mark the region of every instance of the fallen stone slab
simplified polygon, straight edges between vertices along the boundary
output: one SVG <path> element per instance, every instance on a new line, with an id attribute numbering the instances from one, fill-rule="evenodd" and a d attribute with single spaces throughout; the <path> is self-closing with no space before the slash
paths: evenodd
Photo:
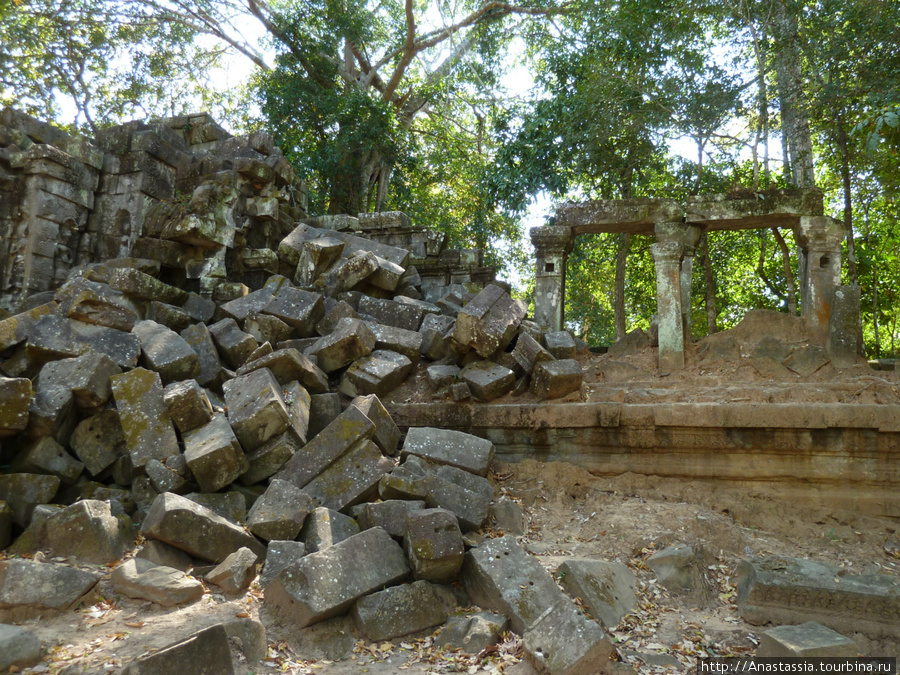
<path id="1" fill-rule="evenodd" d="M 351 401 L 350 405 L 360 410 L 375 424 L 375 431 L 372 438 L 385 455 L 392 456 L 396 454 L 400 436 L 400 431 L 387 410 L 376 395 L 371 394 L 364 396 L 358 396 Z"/>
<path id="2" fill-rule="evenodd" d="M 210 332 L 205 324 L 197 323 L 183 330 L 180 334 L 197 354 L 200 367 L 200 372 L 195 378 L 200 385 L 209 388 L 215 388 L 221 384 L 223 371 L 221 362 Z"/>
<path id="3" fill-rule="evenodd" d="M 41 640 L 30 630 L 21 626 L 0 624 L 0 671 L 5 671 L 14 666 L 18 669 L 25 668 L 36 665 L 41 662 Z"/>
<path id="4" fill-rule="evenodd" d="M 239 476 L 238 480 L 242 485 L 249 486 L 259 483 L 275 474 L 301 449 L 303 445 L 297 434 L 292 431 L 288 431 L 271 439 L 261 446 L 247 454 L 249 466 L 248 470 Z"/>
<path id="5" fill-rule="evenodd" d="M 0 500 L 6 502 L 12 513 L 12 522 L 21 527 L 28 527 L 36 506 L 50 503 L 55 496 L 61 483 L 58 477 L 50 475 L 15 473 L 6 475 L 0 475 Z"/>
<path id="6" fill-rule="evenodd" d="M 64 485 L 74 485 L 84 470 L 84 465 L 75 459 L 58 443 L 52 437 L 43 437 L 29 443 L 16 455 L 10 465 L 10 471 L 17 473 L 32 474 L 46 474 L 58 477 Z"/>
<path id="7" fill-rule="evenodd" d="M 104 410 L 99 413 L 83 420 L 76 426 L 69 440 L 70 446 L 76 457 L 82 462 L 89 473 L 95 477 L 99 477 L 127 452 L 123 430 L 116 410 Z"/>
<path id="8" fill-rule="evenodd" d="M 814 620 L 840 633 L 862 633 L 874 639 L 900 637 L 900 579 L 886 575 L 842 575 L 836 567 L 811 560 L 781 556 L 754 558 L 741 561 L 736 569 L 737 604 L 742 618 L 750 624 L 796 624 Z"/>
<path id="9" fill-rule="evenodd" d="M 192 313 L 181 307 L 155 301 L 151 301 L 146 314 L 146 319 L 154 321 L 178 333 L 179 333 L 197 320 Z"/>
<path id="10" fill-rule="evenodd" d="M 362 503 L 353 509 L 353 513 L 359 524 L 360 529 L 368 529 L 374 527 L 383 527 L 394 539 L 402 540 L 406 530 L 406 517 L 411 512 L 427 508 L 425 502 L 421 500 L 407 500 L 396 499 L 383 501 Z"/>
<path id="11" fill-rule="evenodd" d="M 147 300 L 155 300 L 171 304 L 180 305 L 188 299 L 188 292 L 167 284 L 135 268 L 120 267 L 109 271 L 108 283 L 111 288 L 136 298 Z"/>
<path id="12" fill-rule="evenodd" d="M 539 363 L 545 361 L 553 361 L 555 358 L 551 353 L 541 346 L 539 342 L 527 332 L 521 332 L 516 341 L 515 347 L 511 353 L 512 357 L 525 373 L 531 373 L 535 366 Z"/>
<path id="13" fill-rule="evenodd" d="M 157 493 L 169 492 L 182 493 L 186 491 L 187 481 L 185 475 L 180 474 L 165 464 L 155 459 L 150 459 L 144 467 L 147 476 Z"/>
<path id="14" fill-rule="evenodd" d="M 196 633 L 151 655 L 143 657 L 131 663 L 120 671 L 121 675 L 170 675 L 174 673 L 191 673 L 197 675 L 234 675 L 234 671 L 228 634 L 224 625 L 218 624 Z"/>
<path id="15" fill-rule="evenodd" d="M 646 564 L 657 576 L 659 583 L 671 591 L 690 591 L 699 585 L 698 561 L 695 551 L 691 546 L 682 543 L 673 545 L 655 553 L 647 559 Z"/>
<path id="16" fill-rule="evenodd" d="M 237 376 L 242 376 L 259 369 L 268 368 L 279 383 L 284 384 L 294 381 L 299 381 L 310 394 L 319 394 L 328 392 L 328 377 L 308 356 L 293 348 L 286 348 L 276 350 L 269 354 L 248 362 L 235 371 Z"/>
<path id="17" fill-rule="evenodd" d="M 231 553 L 242 547 L 248 547 L 261 558 L 265 555 L 265 549 L 249 532 L 191 500 L 171 493 L 163 493 L 156 498 L 142 524 L 141 531 L 146 538 L 160 540 L 182 550 L 195 557 L 215 563 L 222 561 Z"/>
<path id="18" fill-rule="evenodd" d="M 375 424 L 356 407 L 350 406 L 337 418 L 295 454 L 274 477 L 290 482 L 300 488 L 305 486 L 336 460 L 362 440 L 372 438 L 375 432 Z"/>
<path id="19" fill-rule="evenodd" d="M 241 330 L 236 321 L 231 318 L 225 318 L 209 326 L 208 331 L 223 361 L 232 369 L 236 369 L 243 365 L 259 345 L 253 336 Z"/>
<path id="20" fill-rule="evenodd" d="M 230 484 L 249 469 L 249 462 L 230 424 L 224 415 L 217 414 L 208 424 L 183 434 L 185 449 L 184 458 L 192 474 L 204 492 L 215 492 Z"/>
<path id="21" fill-rule="evenodd" d="M 386 350 L 374 350 L 369 355 L 359 359 L 350 365 L 343 375 L 339 391 L 352 398 L 361 395 L 373 394 L 380 397 L 384 397 L 403 383 L 412 371 L 413 365 L 409 358 L 399 353 Z"/>
<path id="22" fill-rule="evenodd" d="M 247 527 L 251 532 L 265 541 L 278 540 L 293 540 L 299 535 L 306 517 L 316 506 L 314 499 L 307 493 L 287 481 L 273 479 L 263 495 L 254 504 L 247 514 Z"/>
<path id="23" fill-rule="evenodd" d="M 121 368 L 105 353 L 89 352 L 78 357 L 51 362 L 44 365 L 39 376 L 39 390 L 45 386 L 63 386 L 72 393 L 76 407 L 84 413 L 97 412 L 105 406 L 112 394 L 110 383 L 110 376 L 121 374 Z"/>
<path id="24" fill-rule="evenodd" d="M 196 377 L 201 371 L 199 360 L 196 353 L 184 338 L 174 331 L 154 321 L 144 320 L 136 323 L 132 331 L 140 340 L 142 352 L 142 364 L 147 368 L 160 374 L 163 381 L 168 383 Z"/>
<path id="25" fill-rule="evenodd" d="M 453 513 L 444 509 L 437 508 L 410 511 L 406 516 L 403 541 L 414 579 L 422 579 L 437 583 L 452 583 L 456 578 L 465 558 L 465 548 L 457 519 Z"/>
<path id="26" fill-rule="evenodd" d="M 431 507 L 445 508 L 456 515 L 462 528 L 469 530 L 478 530 L 487 518 L 493 496 L 493 488 L 488 480 L 455 467 L 447 466 L 439 466 L 425 474 L 425 501 Z"/>
<path id="27" fill-rule="evenodd" d="M 125 443 L 135 467 L 143 467 L 150 458 L 164 461 L 167 457 L 180 453 L 175 430 L 164 399 L 164 392 L 161 379 L 158 373 L 143 368 L 136 368 L 128 372 L 110 377 L 113 393 L 125 438 Z"/>
<path id="28" fill-rule="evenodd" d="M 256 577 L 256 565 L 259 559 L 255 553 L 248 548 L 244 547 L 231 554 L 204 577 L 205 581 L 217 585 L 226 593 L 235 594 L 244 592 Z"/>
<path id="29" fill-rule="evenodd" d="M 265 287 L 252 292 L 246 295 L 221 304 L 219 307 L 222 313 L 226 317 L 234 319 L 237 322 L 244 322 L 251 314 L 260 313 L 271 303 L 274 297 L 274 292 L 271 288 Z"/>
<path id="30" fill-rule="evenodd" d="M 99 573 L 85 571 L 64 565 L 14 558 L 0 562 L 0 610 L 26 607 L 39 611 L 49 609 L 60 610 L 68 608 L 90 591 L 101 577 Z M 0 621 L 4 612 L 0 611 Z"/>
<path id="31" fill-rule="evenodd" d="M 531 391 L 536 397 L 543 399 L 559 398 L 573 392 L 580 391 L 584 375 L 580 365 L 575 359 L 561 359 L 552 361 L 544 361 L 537 364 L 532 372 Z"/>
<path id="32" fill-rule="evenodd" d="M 343 318 L 332 332 L 316 341 L 308 350 L 308 354 L 316 357 L 318 367 L 327 374 L 346 366 L 354 361 L 367 355 L 372 352 L 375 346 L 375 338 L 374 334 L 365 322 L 359 319 Z"/>
<path id="33" fill-rule="evenodd" d="M 182 435 L 209 423 L 212 418 L 213 410 L 206 391 L 193 378 L 180 382 L 173 382 L 164 388 L 164 400 L 175 426 Z"/>
<path id="34" fill-rule="evenodd" d="M 510 392 L 515 387 L 516 379 L 513 371 L 499 364 L 489 361 L 474 361 L 461 370 L 458 375 L 459 379 L 467 385 L 473 396 L 484 401 L 491 401 Z"/>
<path id="35" fill-rule="evenodd" d="M 455 323 L 455 317 L 434 314 L 426 314 L 418 331 L 422 336 L 422 342 L 420 348 L 421 354 L 432 361 L 436 361 L 444 358 L 449 355 L 448 349 L 445 338 L 452 333 Z"/>
<path id="36" fill-rule="evenodd" d="M 636 608 L 637 600 L 634 590 L 636 582 L 634 573 L 622 563 L 583 558 L 566 560 L 558 568 L 557 577 L 565 590 L 571 597 L 581 599 L 586 610 L 607 628 L 615 628 L 624 616 Z"/>
<path id="37" fill-rule="evenodd" d="M 592 675 L 596 673 L 611 673 L 615 664 L 612 660 L 616 655 L 616 649 L 601 626 L 585 618 L 574 605 L 557 605 L 542 614 L 523 636 L 523 642 L 527 658 L 538 671 L 554 675 Z"/>
<path id="38" fill-rule="evenodd" d="M 430 427 L 414 427 L 409 429 L 401 451 L 401 459 L 405 460 L 411 454 L 438 464 L 450 465 L 481 476 L 486 475 L 495 451 L 493 443 L 488 440 L 460 431 Z"/>
<path id="39" fill-rule="evenodd" d="M 12 435 L 23 430 L 28 426 L 29 412 L 33 391 L 32 381 L 27 378 L 14 378 L 0 377 L 0 436 Z"/>
<path id="40" fill-rule="evenodd" d="M 490 612 L 480 612 L 475 614 L 457 615 L 450 616 L 446 626 L 435 641 L 436 646 L 445 648 L 458 649 L 465 653 L 476 654 L 498 642 L 503 631 L 507 628 L 508 620 L 505 616 Z"/>
<path id="41" fill-rule="evenodd" d="M 544 333 L 543 340 L 548 352 L 557 359 L 575 359 L 577 352 L 577 347 L 573 336 L 567 331 L 552 331 Z"/>
<path id="42" fill-rule="evenodd" d="M 375 641 L 388 640 L 425 630 L 443 624 L 449 616 L 448 610 L 438 594 L 434 585 L 426 581 L 416 581 L 409 584 L 391 587 L 371 594 L 358 600 L 353 607 L 352 614 L 358 628 L 370 640 Z"/>
<path id="43" fill-rule="evenodd" d="M 762 632 L 756 655 L 760 657 L 796 657 L 853 658 L 857 656 L 860 650 L 852 640 L 814 621 L 810 621 L 800 625 L 778 626 Z"/>
<path id="44" fill-rule="evenodd" d="M 510 499 L 502 498 L 492 503 L 489 513 L 489 519 L 494 529 L 502 531 L 509 534 L 522 535 L 526 533 L 526 514 L 523 508 L 519 503 Z"/>
<path id="45" fill-rule="evenodd" d="M 345 244 L 339 240 L 329 237 L 323 236 L 303 242 L 296 265 L 294 281 L 301 287 L 310 287 L 320 275 L 333 265 L 341 257 Z"/>
<path id="46" fill-rule="evenodd" d="M 458 375 L 461 369 L 457 366 L 453 365 L 431 365 L 426 370 L 426 375 L 429 385 L 435 390 L 451 385 L 457 381 Z"/>
<path id="47" fill-rule="evenodd" d="M 87 499 L 75 503 L 61 510 L 46 520 L 47 543 L 52 556 L 73 558 L 79 562 L 102 565 L 111 563 L 121 559 L 124 553 L 131 545 L 130 519 L 121 520 L 113 515 L 108 502 Z"/>
<path id="48" fill-rule="evenodd" d="M 425 315 L 425 310 L 418 306 L 385 299 L 371 297 L 366 295 L 360 299 L 358 310 L 361 314 L 365 314 L 371 316 L 380 324 L 410 331 L 418 331 Z"/>
<path id="49" fill-rule="evenodd" d="M 194 564 L 190 556 L 184 552 L 166 543 L 156 540 L 147 540 L 135 554 L 135 558 L 145 559 L 159 566 L 170 567 L 184 572 L 188 572 Z"/>
<path id="50" fill-rule="evenodd" d="M 498 351 L 507 347 L 515 336 L 517 328 L 528 312 L 522 301 L 512 299 L 506 291 L 490 283 L 459 311 L 454 329 L 453 336 L 458 343 L 474 350 L 484 358 L 489 358 Z"/>
<path id="51" fill-rule="evenodd" d="M 374 591 L 402 580 L 410 571 L 402 550 L 386 531 L 379 528 L 371 528 L 322 550 L 307 555 L 296 564 L 282 570 L 265 590 L 265 602 L 279 619 L 302 628 L 344 612 L 358 599 Z"/>
<path id="52" fill-rule="evenodd" d="M 54 313 L 57 307 L 57 303 L 52 301 L 37 306 L 25 311 L 6 318 L 0 321 L 0 352 L 4 352 L 16 345 L 26 340 L 34 324 L 40 317 Z"/>
<path id="53" fill-rule="evenodd" d="M 352 289 L 378 270 L 378 260 L 373 253 L 366 251 L 355 251 L 349 256 L 341 259 L 330 268 L 320 281 L 325 288 L 332 289 L 338 294 Z"/>
<path id="54" fill-rule="evenodd" d="M 223 385 L 228 419 L 242 447 L 247 451 L 252 451 L 269 440 L 293 427 L 301 439 L 305 438 L 306 429 L 294 428 L 292 417 L 282 395 L 282 387 L 268 369 L 264 368 L 230 380 Z"/>
<path id="55" fill-rule="evenodd" d="M 79 356 L 90 351 L 106 354 L 121 368 L 132 368 L 136 366 L 141 351 L 139 338 L 132 333 L 106 327 L 89 324 L 54 315 L 47 315 L 40 318 L 34 325 L 28 337 L 26 353 L 29 359 L 40 362 Z"/>
<path id="56" fill-rule="evenodd" d="M 298 562 L 307 553 L 305 545 L 302 541 L 278 540 L 273 540 L 268 543 L 265 563 L 259 576 L 259 584 L 264 590 L 278 574 L 285 568 Z"/>
<path id="57" fill-rule="evenodd" d="M 255 338 L 260 345 L 266 342 L 274 345 L 282 341 L 290 339 L 293 334 L 293 328 L 277 317 L 271 315 L 254 312 L 251 312 L 244 320 L 242 326 L 243 330 Z"/>
<path id="58" fill-rule="evenodd" d="M 35 394 L 30 404 L 27 433 L 31 437 L 49 437 L 66 444 L 77 421 L 73 394 L 68 387 L 52 384 L 42 383 L 39 377 Z"/>
<path id="59" fill-rule="evenodd" d="M 376 323 L 368 323 L 376 338 L 375 345 L 375 350 L 387 350 L 399 353 L 409 358 L 411 362 L 415 364 L 419 362 L 423 337 L 423 333 Z"/>
<path id="60" fill-rule="evenodd" d="M 271 303 L 262 311 L 267 314 L 277 317 L 293 328 L 296 336 L 301 338 L 310 337 L 316 334 L 315 330 L 316 324 L 323 318 L 325 311 L 322 295 L 300 289 L 289 285 L 286 285 L 279 289 Z"/>
<path id="61" fill-rule="evenodd" d="M 208 509 L 228 521 L 238 525 L 243 525 L 246 519 L 247 511 L 247 496 L 235 490 L 226 492 L 208 493 L 187 493 L 184 497 Z"/>
<path id="62" fill-rule="evenodd" d="M 147 600 L 166 608 L 199 600 L 204 593 L 203 584 L 177 569 L 158 565 L 144 558 L 134 558 L 125 562 L 114 570 L 110 578 L 113 589 L 117 592 L 135 599 Z"/>
<path id="63" fill-rule="evenodd" d="M 360 526 L 353 518 L 334 510 L 322 507 L 317 507 L 307 517 L 299 538 L 305 545 L 307 552 L 311 553 L 323 550 L 340 542 L 360 532 Z"/>
<path id="64" fill-rule="evenodd" d="M 376 444 L 369 440 L 362 440 L 337 459 L 312 480 L 304 486 L 303 491 L 310 495 L 319 505 L 338 511 L 363 501 L 377 493 L 378 484 L 382 476 L 390 472 L 395 466 L 390 458 L 384 457 Z"/>

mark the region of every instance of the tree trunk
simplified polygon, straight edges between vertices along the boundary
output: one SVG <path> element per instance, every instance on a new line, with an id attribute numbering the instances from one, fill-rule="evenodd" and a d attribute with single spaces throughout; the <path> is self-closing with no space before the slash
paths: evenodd
<path id="1" fill-rule="evenodd" d="M 851 151 L 848 136 L 840 118 L 834 123 L 837 127 L 835 137 L 839 152 L 840 160 L 840 167 L 843 195 L 843 218 L 847 231 L 847 246 L 848 278 L 850 284 L 856 284 L 858 275 L 856 254 L 854 242 L 851 169 Z"/>
<path id="2" fill-rule="evenodd" d="M 781 251 L 782 258 L 787 290 L 788 313 L 791 315 L 797 315 L 797 294 L 796 279 L 793 273 L 790 260 L 790 251 L 788 246 L 777 227 L 773 227 L 772 230 L 777 243 Z"/>
<path id="3" fill-rule="evenodd" d="M 704 230 L 701 235 L 700 242 L 700 249 L 703 262 L 703 266 L 705 283 L 705 303 L 707 318 L 707 334 L 711 335 L 717 332 L 717 315 L 715 293 L 715 282 L 709 252 L 707 232 Z"/>
<path id="4" fill-rule="evenodd" d="M 617 341 L 623 339 L 626 334 L 625 299 L 625 288 L 626 264 L 627 254 L 630 242 L 630 235 L 626 233 L 620 233 L 618 236 L 617 247 L 615 281 L 614 316 L 616 337 Z"/>
<path id="5" fill-rule="evenodd" d="M 783 2 L 775 2 L 774 35 L 776 78 L 781 103 L 783 142 L 790 169 L 788 175 L 792 184 L 798 187 L 815 187 L 812 145 L 809 121 L 809 111 L 802 85 L 802 79 L 797 17 L 789 12 Z"/>

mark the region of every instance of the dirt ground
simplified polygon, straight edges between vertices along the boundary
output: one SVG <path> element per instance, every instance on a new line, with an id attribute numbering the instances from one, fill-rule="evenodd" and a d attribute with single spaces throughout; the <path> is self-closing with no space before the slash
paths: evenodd
<path id="1" fill-rule="evenodd" d="M 628 663 L 641 674 L 685 672 L 696 656 L 752 654 L 762 628 L 744 623 L 736 610 L 732 577 L 736 563 L 745 556 L 779 554 L 806 557 L 840 566 L 849 573 L 900 574 L 900 549 L 896 522 L 837 520 L 826 513 L 794 512 L 789 504 L 768 503 L 764 497 L 738 493 L 705 495 L 697 500 L 703 486 L 630 475 L 601 479 L 569 464 L 528 462 L 498 466 L 493 476 L 498 494 L 517 500 L 526 509 L 528 528 L 520 542 L 552 573 L 564 559 L 574 556 L 624 562 L 637 574 L 639 607 L 610 633 Z M 375 645 L 358 638 L 349 619 L 340 617 L 301 632 L 274 623 L 261 605 L 262 595 L 255 583 L 243 597 L 226 598 L 212 585 L 200 601 L 186 607 L 167 609 L 113 594 L 106 575 L 94 603 L 59 615 L 24 621 L 44 642 L 47 656 L 41 665 L 24 671 L 66 674 L 114 672 L 139 655 L 150 653 L 214 623 L 245 617 L 261 619 L 267 628 L 268 656 L 262 663 L 248 665 L 237 648 L 233 651 L 237 673 L 320 673 L 324 675 L 480 672 L 531 675 L 535 672 L 522 657 L 520 640 L 510 634 L 496 651 L 476 657 L 437 649 L 439 634 L 398 639 Z M 688 596 L 675 596 L 659 585 L 643 561 L 655 550 L 682 541 L 703 552 L 706 582 L 700 591 Z M 855 635 L 863 655 L 885 655 L 897 645 L 877 644 Z M 342 649 L 348 652 L 344 660 L 333 660 Z"/>

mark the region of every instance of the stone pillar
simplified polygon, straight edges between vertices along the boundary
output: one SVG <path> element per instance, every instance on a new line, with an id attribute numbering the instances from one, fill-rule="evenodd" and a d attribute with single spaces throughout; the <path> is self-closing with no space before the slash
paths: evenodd
<path id="1" fill-rule="evenodd" d="M 565 279 L 567 255 L 571 251 L 574 240 L 574 235 L 571 228 L 558 226 L 543 226 L 531 228 L 530 235 L 536 254 L 535 312 L 534 317 L 536 322 L 554 331 L 562 330 L 564 326 Z"/>
<path id="2" fill-rule="evenodd" d="M 684 368 L 684 333 L 681 304 L 682 293 L 681 286 L 681 262 L 683 254 L 683 245 L 675 242 L 659 242 L 651 245 L 651 252 L 655 263 L 657 282 L 657 300 L 659 352 L 658 365 L 660 375 Z"/>
<path id="3" fill-rule="evenodd" d="M 803 287 L 801 313 L 806 321 L 811 337 L 824 343 L 828 331 L 834 294 L 841 281 L 841 246 L 846 234 L 846 229 L 841 221 L 825 216 L 801 216 L 800 222 L 794 229 L 795 239 L 801 251 L 801 260 L 806 263 L 802 266 L 804 272 L 802 282 Z"/>
<path id="4" fill-rule="evenodd" d="M 697 225 L 683 224 L 679 222 L 662 222 L 656 224 L 654 228 L 657 242 L 662 243 L 674 243 L 682 245 L 682 258 L 680 264 L 681 312 L 685 343 L 690 342 L 691 336 L 691 315 L 692 303 L 691 298 L 693 263 L 694 255 L 702 232 L 701 227 Z"/>

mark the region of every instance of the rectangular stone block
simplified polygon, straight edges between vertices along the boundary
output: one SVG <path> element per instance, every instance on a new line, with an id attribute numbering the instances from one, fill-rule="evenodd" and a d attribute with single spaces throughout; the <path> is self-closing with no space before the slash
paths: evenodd
<path id="1" fill-rule="evenodd" d="M 294 428 L 300 438 L 305 438 L 305 429 L 296 429 L 290 412 L 282 394 L 282 388 L 268 369 L 263 368 L 225 382 L 223 388 L 227 410 L 228 419 L 242 447 L 247 451 L 252 451 L 270 439 L 285 432 L 290 428 Z"/>
<path id="2" fill-rule="evenodd" d="M 209 388 L 216 388 L 222 381 L 222 366 L 218 353 L 207 326 L 200 322 L 182 330 L 181 335 L 197 355 L 200 368 L 200 372 L 195 378 L 200 385 Z"/>
<path id="3" fill-rule="evenodd" d="M 423 319 L 425 312 L 421 307 L 368 296 L 363 296 L 360 300 L 358 310 L 361 314 L 367 314 L 373 317 L 381 324 L 411 331 L 418 331 Z"/>
<path id="4" fill-rule="evenodd" d="M 157 459 L 163 462 L 167 457 L 180 453 L 173 423 L 164 399 L 164 391 L 160 377 L 157 373 L 141 368 L 136 368 L 128 372 L 110 378 L 111 386 L 125 436 L 125 442 L 135 467 L 143 467 L 149 459 Z"/>
<path id="5" fill-rule="evenodd" d="M 32 327 L 37 320 L 43 316 L 54 313 L 58 304 L 54 301 L 38 306 L 0 321 L 0 352 L 4 352 L 11 347 L 26 340 L 30 333 Z"/>
<path id="6" fill-rule="evenodd" d="M 262 311 L 267 314 L 277 317 L 292 327 L 298 337 L 309 337 L 316 334 L 315 329 L 316 325 L 324 315 L 325 311 L 322 295 L 285 285 L 275 295 L 272 301 Z"/>
<path id="7" fill-rule="evenodd" d="M 275 477 L 290 482 L 300 488 L 304 487 L 336 460 L 362 440 L 371 439 L 375 432 L 375 424 L 357 408 L 350 406 L 337 418 L 294 455 Z"/>
<path id="8" fill-rule="evenodd" d="M 140 342 L 137 335 L 111 328 L 89 324 L 54 315 L 46 315 L 36 321 L 28 337 L 26 352 L 29 358 L 39 362 L 78 356 L 92 350 L 108 355 L 119 367 L 132 368 L 136 366 L 140 352 Z"/>
<path id="9" fill-rule="evenodd" d="M 32 381 L 27 378 L 14 378 L 0 377 L 0 436 L 8 436 L 23 430 L 28 426 L 29 410 L 33 393 Z"/>
<path id="10" fill-rule="evenodd" d="M 574 392 L 580 391 L 584 375 L 580 364 L 575 359 L 561 359 L 552 361 L 544 361 L 537 364 L 532 374 L 531 391 L 537 398 L 546 399 L 560 398 Z"/>
<path id="11" fill-rule="evenodd" d="M 423 340 L 423 333 L 416 331 L 412 331 L 397 327 L 374 323 L 368 323 L 369 327 L 375 335 L 375 350 L 390 350 L 401 354 L 410 359 L 413 364 L 418 363 Z"/>
<path id="12" fill-rule="evenodd" d="M 308 494 L 322 506 L 338 511 L 363 501 L 368 497 L 376 493 L 378 484 L 382 476 L 393 469 L 393 462 L 382 455 L 376 444 L 364 439 L 337 459 L 303 488 L 304 492 Z"/>
<path id="13" fill-rule="evenodd" d="M 375 424 L 375 431 L 373 439 L 385 455 L 392 456 L 396 454 L 400 436 L 399 429 L 384 406 L 375 394 L 357 397 L 351 401 L 350 405 L 356 407 Z"/>
<path id="14" fill-rule="evenodd" d="M 366 323 L 358 319 L 344 318 L 338 323 L 333 332 L 320 338 L 308 349 L 308 354 L 317 358 L 317 366 L 327 374 L 346 366 L 354 361 L 367 355 L 373 351 L 375 343 L 375 336 Z"/>
<path id="15" fill-rule="evenodd" d="M 271 439 L 258 448 L 247 454 L 249 469 L 239 477 L 239 482 L 244 485 L 254 485 L 275 474 L 290 460 L 303 445 L 295 433 L 288 431 Z"/>
<path id="16" fill-rule="evenodd" d="M 256 340 L 249 334 L 241 330 L 235 320 L 231 318 L 225 318 L 209 326 L 209 333 L 221 357 L 230 368 L 236 369 L 244 365 L 249 357 L 259 346 Z"/>
<path id="17" fill-rule="evenodd" d="M 430 427 L 414 427 L 409 429 L 401 451 L 401 459 L 405 459 L 411 454 L 439 464 L 444 464 L 457 467 L 481 476 L 486 475 L 494 454 L 494 445 L 488 440 L 460 431 Z"/>
<path id="18" fill-rule="evenodd" d="M 189 379 L 199 375 L 201 370 L 198 356 L 188 342 L 177 333 L 163 325 L 150 320 L 136 322 L 132 332 L 140 338 L 142 353 L 142 364 L 149 369 L 159 373 L 165 383 Z"/>
<path id="19" fill-rule="evenodd" d="M 279 383 L 284 384 L 294 381 L 299 381 L 310 394 L 320 394 L 328 392 L 328 377 L 308 356 L 293 348 L 284 348 L 276 350 L 269 354 L 252 360 L 246 363 L 237 370 L 236 375 L 241 376 L 262 368 L 268 368 Z"/>
<path id="20" fill-rule="evenodd" d="M 151 276 L 133 268 L 122 267 L 111 270 L 109 277 L 109 282 L 110 287 L 133 297 L 146 300 L 155 300 L 171 304 L 180 305 L 188 299 L 187 291 L 168 285 Z"/>
<path id="21" fill-rule="evenodd" d="M 371 641 L 388 640 L 442 625 L 447 620 L 449 613 L 433 585 L 426 581 L 416 581 L 412 583 L 390 587 L 362 598 L 353 607 L 352 614 L 359 630 Z"/>
<path id="22" fill-rule="evenodd" d="M 299 537 L 300 541 L 304 542 L 307 552 L 319 551 L 334 545 L 360 532 L 360 527 L 353 518 L 333 510 L 322 507 L 316 507 L 308 516 Z"/>
<path id="23" fill-rule="evenodd" d="M 357 360 L 350 365 L 344 373 L 339 390 L 343 394 L 351 397 L 373 394 L 380 397 L 384 397 L 403 383 L 412 371 L 413 365 L 409 358 L 401 354 L 386 350 L 374 350 L 368 355 Z"/>
<path id="24" fill-rule="evenodd" d="M 308 554 L 297 563 L 282 570 L 265 590 L 265 601 L 279 619 L 302 628 L 344 612 L 360 597 L 401 580 L 409 574 L 409 568 L 402 550 L 389 534 L 380 528 L 372 528 L 320 551 Z"/>
<path id="25" fill-rule="evenodd" d="M 527 309 L 521 301 L 513 300 L 506 291 L 492 284 L 487 286 L 465 305 L 457 318 L 453 335 L 457 342 L 475 350 L 481 357 L 488 358 L 511 342 L 521 321 L 527 315 Z"/>
<path id="26" fill-rule="evenodd" d="M 187 464 L 203 492 L 215 492 L 235 481 L 238 477 L 249 469 L 249 463 L 243 450 L 226 417 L 220 414 L 213 417 L 211 421 L 198 428 L 183 434 L 185 446 L 184 456 Z"/>

